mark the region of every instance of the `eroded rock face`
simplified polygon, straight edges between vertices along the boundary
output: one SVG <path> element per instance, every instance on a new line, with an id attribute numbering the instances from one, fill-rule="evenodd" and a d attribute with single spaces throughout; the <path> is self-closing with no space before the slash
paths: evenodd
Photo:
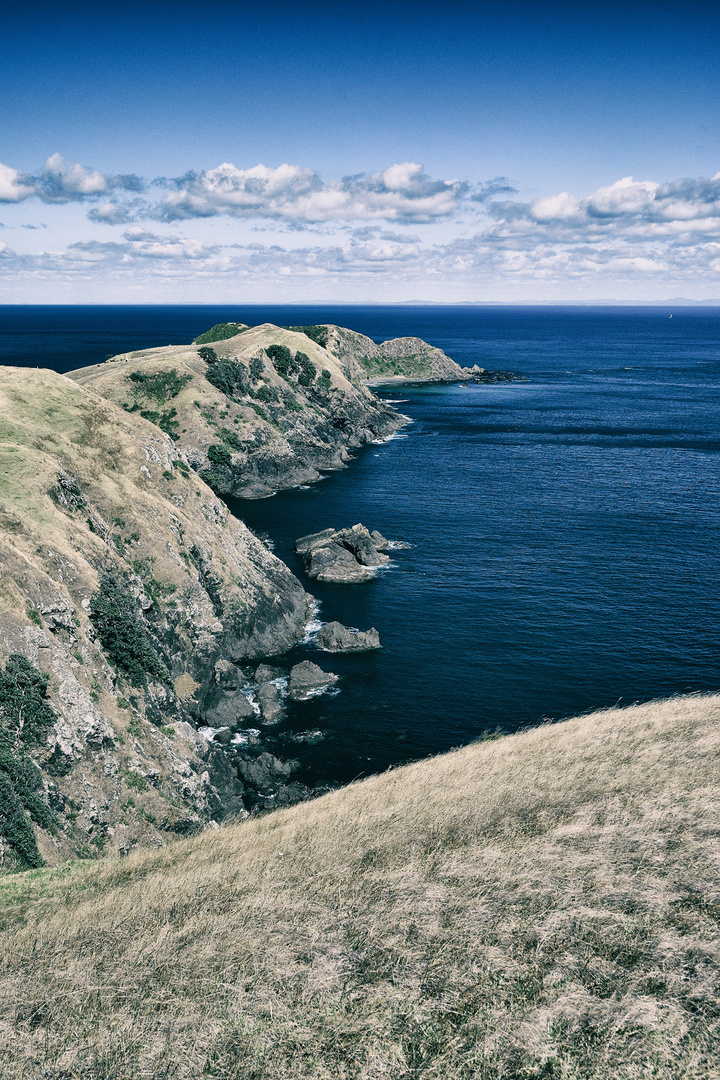
<path id="1" fill-rule="evenodd" d="M 381 648 L 379 633 L 374 627 L 364 632 L 347 628 L 338 622 L 334 621 L 323 625 L 318 633 L 317 640 L 320 647 L 329 652 L 356 652 L 369 651 Z"/>
<path id="2" fill-rule="evenodd" d="M 257 715 L 242 691 L 244 677 L 237 663 L 283 653 L 303 636 L 310 598 L 288 569 L 234 517 L 201 479 L 191 473 L 173 441 L 154 424 L 60 375 L 40 369 L 1 367 L 0 408 L 5 425 L 0 450 L 0 471 L 4 477 L 0 509 L 0 560 L 3 582 L 0 598 L 0 667 L 17 652 L 48 677 L 48 701 L 57 718 L 44 745 L 32 748 L 57 820 L 57 831 L 37 834 L 42 856 L 51 863 L 73 856 L 124 852 L 241 812 L 244 788 L 222 750 L 196 734 L 196 723 L 242 728 Z M 125 600 L 119 611 L 153 663 L 131 676 L 93 621 L 107 579 Z"/>
<path id="3" fill-rule="evenodd" d="M 296 552 L 302 556 L 308 577 L 325 582 L 357 584 L 374 576 L 376 568 L 389 562 L 389 542 L 377 531 L 371 533 L 363 524 L 357 524 L 351 528 L 342 530 L 329 529 L 299 539 L 295 545 Z"/>
<path id="4" fill-rule="evenodd" d="M 339 681 L 339 676 L 333 673 L 326 672 L 318 666 L 309 661 L 304 661 L 291 668 L 288 684 L 288 694 L 292 700 L 297 701 L 307 700 L 318 692 L 328 688 Z"/>

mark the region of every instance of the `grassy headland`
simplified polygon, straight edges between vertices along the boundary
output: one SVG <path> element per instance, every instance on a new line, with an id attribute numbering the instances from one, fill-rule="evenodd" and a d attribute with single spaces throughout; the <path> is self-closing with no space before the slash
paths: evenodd
<path id="1" fill-rule="evenodd" d="M 129 857 L 28 872 L 1 880 L 0 1062 L 6 1078 L 214 1078 L 218 1080 L 340 1079 L 525 1080 L 707 1080 L 717 1076 L 719 923 L 720 695 L 687 697 L 602 712 L 483 743 L 365 780 L 315 801 Z"/>

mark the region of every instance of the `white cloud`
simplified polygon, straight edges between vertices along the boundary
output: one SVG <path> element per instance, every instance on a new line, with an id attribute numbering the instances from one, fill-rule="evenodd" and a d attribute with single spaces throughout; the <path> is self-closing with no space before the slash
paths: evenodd
<path id="1" fill-rule="evenodd" d="M 175 189 L 168 192 L 155 213 L 161 220 L 170 221 L 187 218 L 223 215 L 257 218 L 261 217 L 314 223 L 347 220 L 388 220 L 426 222 L 451 215 L 457 207 L 468 186 L 460 181 L 438 181 L 430 179 L 419 164 L 407 162 L 393 165 L 380 173 L 351 176 L 335 182 L 325 182 L 313 171 L 286 164 L 272 170 L 261 164 L 246 171 L 226 163 L 213 170 L 189 174 L 175 182 Z"/>
<path id="2" fill-rule="evenodd" d="M 31 196 L 34 192 L 33 186 L 25 183 L 21 173 L 12 167 L 0 163 L 0 202 L 9 203 L 19 202 Z"/>
<path id="3" fill-rule="evenodd" d="M 101 172 L 64 159 L 58 152 L 47 158 L 43 170 L 36 176 L 24 174 L 9 166 L 0 164 L 0 202 L 16 202 L 34 197 L 45 203 L 58 204 L 96 199 L 116 189 L 137 192 L 144 189 L 144 184 L 140 178 L 134 175 L 105 176 Z"/>
<path id="4" fill-rule="evenodd" d="M 209 282 L 202 299 L 213 299 L 211 284 L 236 283 L 260 288 L 281 282 L 289 287 L 321 279 L 337 298 L 357 296 L 364 281 L 395 292 L 405 283 L 413 296 L 451 287 L 473 296 L 489 282 L 493 289 L 519 290 L 533 284 L 568 289 L 584 282 L 609 290 L 639 283 L 693 283 L 716 290 L 720 284 L 720 176 L 664 182 L 623 177 L 585 196 L 564 191 L 529 202 L 491 200 L 490 191 L 504 198 L 513 192 L 501 177 L 482 186 L 488 197 L 475 198 L 478 189 L 456 180 L 434 180 L 416 163 L 396 164 L 384 171 L 325 182 L 313 171 L 290 165 L 241 170 L 229 164 L 167 184 L 156 207 L 139 194 L 137 177 L 111 177 L 52 158 L 31 193 L 46 202 L 92 201 L 91 221 L 125 230 L 114 240 L 81 239 L 60 251 L 14 255 L 6 245 L 0 246 L 4 276 L 10 291 L 14 274 L 109 284 L 113 281 L 151 289 L 157 282 Z M 29 178 L 6 166 L 0 174 L 0 189 L 17 202 L 29 197 Z M 181 223 L 165 234 L 161 225 L 146 226 L 151 215 Z M 253 225 L 277 242 L 246 243 Z M 207 221 L 219 217 L 249 219 L 248 225 Z M 412 227 L 436 221 L 434 230 Z M 194 229 L 199 238 L 177 235 Z"/>

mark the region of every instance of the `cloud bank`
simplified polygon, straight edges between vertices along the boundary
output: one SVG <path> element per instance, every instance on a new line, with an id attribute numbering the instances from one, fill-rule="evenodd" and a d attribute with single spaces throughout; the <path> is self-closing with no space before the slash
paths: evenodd
<path id="1" fill-rule="evenodd" d="M 474 184 L 466 180 L 431 178 L 419 163 L 397 163 L 381 171 L 325 181 L 315 171 L 288 164 L 241 169 L 229 163 L 174 179 L 143 180 L 132 174 L 108 176 L 54 154 L 35 177 L 0 164 L 0 203 L 87 204 L 89 222 L 103 230 L 94 238 L 81 237 L 61 250 L 17 255 L 8 242 L 0 245 L 0 274 L 72 280 L 72 275 L 105 275 L 105 280 L 239 282 L 323 282 L 351 298 L 363 283 L 387 282 L 397 295 L 404 289 L 429 298 L 445 288 L 478 297 L 487 286 L 517 295 L 517 290 L 533 284 L 572 291 L 578 284 L 596 289 L 648 283 L 661 289 L 685 282 L 704 288 L 720 282 L 720 172 L 709 178 L 682 178 L 663 183 L 624 177 L 583 196 L 561 190 L 525 203 L 504 176 Z M 228 220 L 225 243 L 208 243 L 185 235 L 195 222 L 216 218 Z M 249 243 L 247 228 L 276 233 L 283 243 Z M 287 243 L 281 234 L 304 229 L 318 240 L 301 246 Z M 110 240 L 104 228 L 122 230 Z"/>

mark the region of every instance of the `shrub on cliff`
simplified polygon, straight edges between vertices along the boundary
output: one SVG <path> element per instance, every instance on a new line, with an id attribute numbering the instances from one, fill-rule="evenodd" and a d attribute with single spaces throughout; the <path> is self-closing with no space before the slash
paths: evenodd
<path id="1" fill-rule="evenodd" d="M 90 597 L 90 616 L 106 655 L 127 678 L 131 685 L 143 689 L 147 688 L 147 676 L 150 675 L 164 682 L 170 682 L 170 675 L 167 668 L 158 655 L 140 619 L 135 601 L 124 583 L 106 572 L 101 578 L 99 590 Z"/>
<path id="2" fill-rule="evenodd" d="M 198 354 L 200 358 L 208 364 L 213 364 L 218 362 L 218 358 L 217 354 L 213 348 L 205 346 L 198 349 Z"/>
<path id="3" fill-rule="evenodd" d="M 206 377 L 208 381 L 224 394 L 230 397 L 242 396 L 248 393 L 248 375 L 247 370 L 243 364 L 236 360 L 222 359 L 207 368 Z"/>
<path id="4" fill-rule="evenodd" d="M 310 386 L 316 375 L 316 370 L 315 366 L 307 355 L 302 352 L 298 351 L 295 356 L 295 367 L 298 373 L 298 382 L 303 386 Z"/>
<path id="5" fill-rule="evenodd" d="M 156 402 L 160 405 L 177 396 L 192 379 L 191 374 L 179 375 L 177 369 L 173 368 L 167 371 L 159 371 L 148 373 L 133 371 L 127 376 L 128 380 L 134 384 L 133 392 L 136 396 L 143 396 Z"/>
<path id="6" fill-rule="evenodd" d="M 287 347 L 280 345 L 271 345 L 267 347 L 266 352 L 279 375 L 283 378 L 287 378 L 293 371 L 294 366 L 292 353 Z"/>
<path id="7" fill-rule="evenodd" d="M 326 348 L 329 334 L 328 328 L 320 325 L 308 325 L 306 326 L 290 326 L 284 328 L 292 331 L 304 333 L 308 337 L 323 348 Z"/>
<path id="8" fill-rule="evenodd" d="M 0 671 L 0 836 L 10 848 L 18 869 L 42 866 L 43 861 L 38 850 L 31 819 L 48 830 L 55 830 L 56 820 L 45 799 L 41 772 L 26 752 L 27 748 L 42 744 L 57 717 L 46 700 L 48 677 L 36 669 L 22 654 L 11 654 L 4 669 Z"/>
<path id="9" fill-rule="evenodd" d="M 227 448 L 221 444 L 214 444 L 208 447 L 208 458 L 212 463 L 226 467 L 230 467 L 232 463 L 231 455 Z"/>

